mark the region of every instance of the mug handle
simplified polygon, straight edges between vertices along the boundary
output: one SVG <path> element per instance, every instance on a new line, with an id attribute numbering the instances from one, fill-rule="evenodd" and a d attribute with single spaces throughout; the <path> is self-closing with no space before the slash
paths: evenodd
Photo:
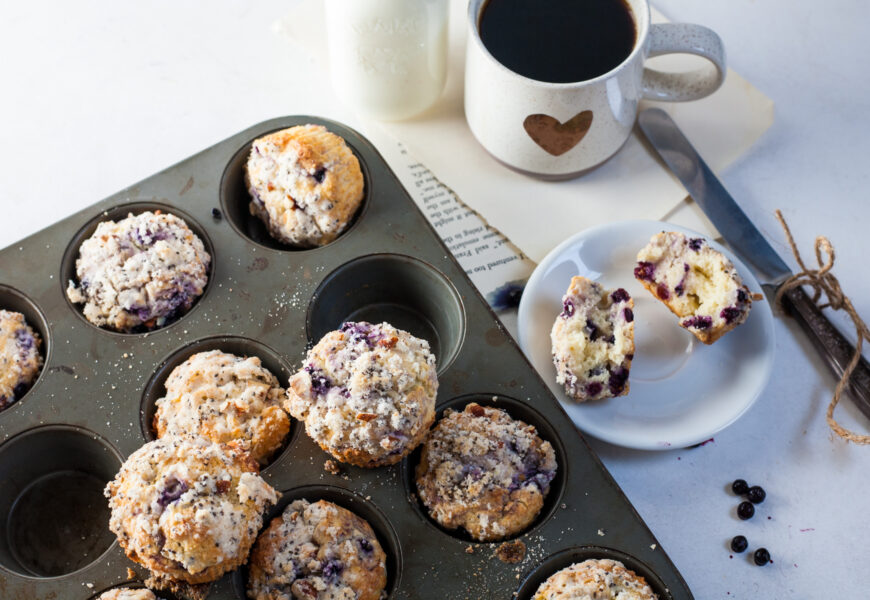
<path id="1" fill-rule="evenodd" d="M 717 90 L 724 81 L 726 71 L 724 46 L 719 36 L 712 30 L 700 25 L 680 23 L 651 24 L 648 39 L 648 58 L 671 53 L 685 53 L 697 55 L 709 60 L 713 65 L 683 73 L 667 73 L 644 67 L 642 83 L 642 93 L 644 98 L 660 101 L 686 101 L 699 99 L 708 96 Z"/>

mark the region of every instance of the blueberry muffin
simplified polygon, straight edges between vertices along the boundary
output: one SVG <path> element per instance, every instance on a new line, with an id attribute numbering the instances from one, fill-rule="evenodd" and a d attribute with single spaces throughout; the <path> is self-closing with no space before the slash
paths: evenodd
<path id="1" fill-rule="evenodd" d="M 635 350 L 633 300 L 625 289 L 607 290 L 598 283 L 580 276 L 574 276 L 563 300 L 562 309 L 551 330 L 551 343 L 553 359 L 557 374 L 557 382 L 564 386 L 568 396 L 577 401 L 595 400 L 624 395 L 629 391 L 629 373 Z"/>
<path id="2" fill-rule="evenodd" d="M 269 134 L 254 141 L 246 166 L 246 182 L 251 196 L 250 211 L 264 222 L 273 238 L 285 244 L 300 247 L 322 246 L 334 240 L 347 226 L 363 200 L 364 181 L 358 160 L 342 138 L 328 131 L 321 125 L 301 125 Z"/>
<path id="3" fill-rule="evenodd" d="M 156 401 L 156 412 L 153 425 L 158 436 L 195 434 L 220 443 L 242 440 L 249 444 L 251 456 L 263 465 L 281 444 L 289 431 L 289 418 L 281 406 L 285 392 L 274 375 L 261 365 L 260 359 L 256 357 L 244 358 L 217 350 L 195 354 L 173 369 L 166 382 L 166 395 Z"/>
<path id="4" fill-rule="evenodd" d="M 111 510 L 110 527 L 130 559 L 145 566 L 159 579 L 197 584 L 212 581 L 243 564 L 262 524 L 263 513 L 277 501 L 277 494 L 259 475 L 256 461 L 233 444 L 221 445 L 202 438 L 173 436 L 152 441 L 131 454 L 105 492 Z"/>
<path id="5" fill-rule="evenodd" d="M 95 600 L 161 600 L 153 592 L 145 588 L 134 588 L 124 587 L 122 588 L 115 588 L 107 591 L 98 596 Z"/>
<path id="6" fill-rule="evenodd" d="M 0 310 L 0 411 L 4 410 L 25 394 L 36 379 L 43 365 L 43 359 L 39 351 L 42 342 L 40 336 L 27 324 L 23 315 L 17 312 Z"/>
<path id="7" fill-rule="evenodd" d="M 429 350 L 429 343 L 386 323 L 346 322 L 338 330 L 328 333 L 309 351 L 303 368 L 290 379 L 284 408 L 294 417 L 304 422 L 309 436 L 325 450 L 341 461 L 364 467 L 375 467 L 397 463 L 421 443 L 434 419 L 435 400 L 438 384 L 434 357 Z"/>
<path id="8" fill-rule="evenodd" d="M 637 256 L 638 264 L 634 271 L 635 278 L 680 319 L 680 325 L 687 329 L 705 344 L 711 344 L 746 320 L 750 310 L 753 296 L 743 282 L 730 260 L 707 244 L 703 238 L 689 238 L 678 232 L 662 232 L 652 237 L 648 245 L 641 249 Z"/>
<path id="9" fill-rule="evenodd" d="M 541 439 L 533 426 L 511 418 L 505 411 L 469 403 L 461 413 L 448 409 L 425 441 L 416 473 L 418 495 L 434 520 L 447 529 L 463 528 L 477 541 L 494 541 L 519 534 L 533 522 L 540 512 L 557 469 L 555 454 L 550 443 Z"/>
<path id="10" fill-rule="evenodd" d="M 121 332 L 147 331 L 161 327 L 183 315 L 203 292 L 207 282 L 210 257 L 201 241 L 181 218 L 171 214 L 147 211 L 137 215 L 130 214 L 120 221 L 106 221 L 99 224 L 92 236 L 81 244 L 76 265 L 77 282 L 69 281 L 67 295 L 71 303 L 84 304 L 83 315 L 95 325 Z"/>
<path id="11" fill-rule="evenodd" d="M 621 562 L 608 559 L 590 559 L 572 565 L 555 573 L 540 586 L 533 597 L 533 600 L 657 600 L 658 596 L 652 590 L 643 578 L 625 567 Z"/>
<path id="12" fill-rule="evenodd" d="M 385 563 L 386 557 L 370 525 L 357 515 L 332 503 L 322 500 L 312 503 L 302 499 L 290 503 L 280 516 L 275 518 L 257 540 L 249 562 L 247 596 L 253 600 L 378 600 L 383 599 L 387 579 Z"/>

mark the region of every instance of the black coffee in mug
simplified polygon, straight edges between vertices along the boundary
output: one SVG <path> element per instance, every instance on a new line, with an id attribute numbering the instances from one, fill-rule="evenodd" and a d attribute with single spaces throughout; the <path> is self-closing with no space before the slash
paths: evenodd
<path id="1" fill-rule="evenodd" d="M 565 83 L 589 80 L 608 72 L 623 62 L 633 50 L 637 34 L 635 23 L 630 10 L 625 0 L 489 0 L 483 8 L 479 23 L 480 38 L 493 57 L 510 70 L 529 78 L 544 82 Z"/>

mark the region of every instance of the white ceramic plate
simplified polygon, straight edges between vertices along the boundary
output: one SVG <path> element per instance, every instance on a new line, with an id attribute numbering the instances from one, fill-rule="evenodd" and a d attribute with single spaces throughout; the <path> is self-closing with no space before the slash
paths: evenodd
<path id="1" fill-rule="evenodd" d="M 707 237 L 679 226 L 655 221 L 625 221 L 588 229 L 563 242 L 545 257 L 529 279 L 518 309 L 519 344 L 577 426 L 590 435 L 620 446 L 641 449 L 663 449 L 684 447 L 703 442 L 738 419 L 756 401 L 769 379 L 774 357 L 774 329 L 771 308 L 766 300 L 754 302 L 748 320 L 708 347 L 679 325 L 676 317 L 632 277 L 638 251 L 661 230 L 680 231 L 693 237 Z M 634 299 L 636 349 L 630 376 L 629 395 L 585 404 L 572 402 L 558 384 L 551 356 L 550 330 L 561 309 L 561 300 L 574 274 L 598 281 L 608 288 L 624 287 Z M 710 241 L 711 246 L 724 253 L 735 265 L 745 284 L 754 292 L 761 292 L 760 284 L 744 264 L 720 244 Z"/>

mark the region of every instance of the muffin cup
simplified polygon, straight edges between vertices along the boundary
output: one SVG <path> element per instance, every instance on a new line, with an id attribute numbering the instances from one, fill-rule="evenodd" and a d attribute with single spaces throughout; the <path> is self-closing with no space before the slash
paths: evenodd
<path id="1" fill-rule="evenodd" d="M 0 489 L 0 514 L 5 516 L 0 522 L 0 565 L 22 576 L 44 578 L 61 576 L 76 572 L 97 561 L 116 541 L 108 526 L 110 513 L 102 491 L 106 483 L 114 477 L 122 462 L 120 455 L 103 440 L 83 428 L 60 425 L 52 425 L 29 430 L 0 445 L 0 479 L 4 482 Z"/>
<path id="2" fill-rule="evenodd" d="M 42 341 L 39 351 L 43 359 L 43 367 L 23 395 L 17 398 L 15 402 L 4 410 L 0 410 L 0 420 L 24 400 L 27 396 L 37 385 L 42 378 L 48 364 L 53 341 L 50 334 L 50 329 L 43 313 L 33 301 L 21 292 L 12 287 L 0 284 L 0 309 L 12 311 L 23 314 L 26 322 L 40 337 Z"/>
<path id="3" fill-rule="evenodd" d="M 672 600 L 672 595 L 658 575 L 644 563 L 630 555 L 615 549 L 599 546 L 584 546 L 568 548 L 543 559 L 533 570 L 527 574 L 515 595 L 516 600 L 532 600 L 536 591 L 548 578 L 557 572 L 575 563 L 590 559 L 609 559 L 621 562 L 628 568 L 644 578 L 648 584 L 658 596 L 659 600 Z"/>
<path id="4" fill-rule="evenodd" d="M 450 529 L 444 527 L 429 515 L 429 511 L 418 495 L 416 481 L 416 469 L 420 461 L 422 447 L 416 448 L 402 463 L 402 475 L 408 498 L 415 511 L 430 524 L 446 535 L 473 544 L 500 544 L 532 533 L 541 525 L 551 518 L 561 501 L 567 476 L 568 464 L 563 445 L 555 429 L 535 410 L 527 404 L 509 397 L 490 394 L 470 394 L 452 399 L 437 405 L 434 428 L 443 417 L 446 410 L 450 409 L 461 412 L 470 403 L 474 402 L 482 406 L 500 409 L 506 411 L 512 419 L 522 421 L 536 428 L 538 436 L 552 445 L 556 457 L 557 467 L 556 474 L 550 484 L 550 489 L 544 500 L 543 506 L 539 514 L 527 528 L 517 534 L 492 542 L 482 542 L 475 539 L 462 528 Z"/>
<path id="5" fill-rule="evenodd" d="M 195 219 L 178 208 L 157 202 L 139 201 L 116 206 L 101 212 L 90 220 L 77 232 L 68 245 L 62 259 L 60 278 L 61 291 L 70 308 L 87 324 L 109 334 L 120 335 L 150 335 L 169 328 L 183 320 L 194 311 L 208 293 L 214 278 L 216 261 L 215 249 L 206 231 Z M 211 259 L 208 266 L 207 283 L 201 295 L 196 298 L 188 310 L 161 327 L 141 332 L 122 332 L 106 327 L 99 327 L 93 324 L 83 315 L 83 304 L 73 303 L 67 296 L 66 291 L 69 281 L 78 282 L 76 270 L 76 262 L 80 254 L 80 247 L 96 230 L 99 224 L 106 221 L 118 221 L 125 218 L 130 214 L 136 215 L 149 211 L 153 212 L 157 210 L 174 215 L 184 220 L 190 229 L 202 242 Z"/>
<path id="6" fill-rule="evenodd" d="M 396 533 L 385 514 L 371 501 L 349 490 L 340 487 L 324 485 L 309 485 L 283 491 L 278 503 L 271 509 L 264 519 L 261 534 L 269 525 L 274 518 L 280 517 L 286 507 L 295 500 L 304 499 L 313 503 L 324 499 L 350 511 L 365 520 L 372 528 L 386 556 L 385 564 L 387 577 L 387 583 L 385 589 L 388 598 L 392 598 L 399 586 L 402 574 L 403 559 L 400 544 Z M 247 600 L 246 592 L 248 572 L 246 567 L 242 567 L 233 574 L 233 584 L 238 600 Z"/>
<path id="7" fill-rule="evenodd" d="M 344 229 L 335 240 L 327 244 L 313 248 L 298 247 L 283 243 L 271 236 L 264 222 L 257 216 L 252 214 L 249 208 L 252 198 L 247 186 L 245 172 L 246 165 L 254 140 L 252 138 L 236 152 L 227 164 L 220 181 L 220 201 L 224 214 L 236 232 L 254 244 L 273 250 L 288 252 L 307 252 L 316 251 L 338 242 L 348 235 L 363 218 L 367 208 L 370 194 L 371 180 L 364 159 L 348 140 L 345 140 L 352 151 L 359 161 L 364 181 L 364 195 L 359 207 Z M 269 131 L 257 136 L 258 138 L 273 132 Z"/>
<path id="8" fill-rule="evenodd" d="M 153 373 L 145 386 L 141 401 L 140 414 L 140 426 L 146 442 L 158 439 L 153 425 L 156 412 L 156 401 L 166 394 L 165 383 L 172 371 L 194 354 L 213 350 L 217 350 L 243 357 L 257 356 L 261 361 L 262 366 L 269 370 L 279 381 L 281 387 L 285 387 L 292 372 L 284 359 L 274 350 L 264 344 L 251 339 L 238 336 L 212 336 L 191 342 L 174 351 L 162 361 Z M 300 425 L 296 420 L 291 418 L 289 431 L 282 443 L 269 458 L 267 463 L 261 467 L 261 472 L 280 461 L 299 433 Z"/>

